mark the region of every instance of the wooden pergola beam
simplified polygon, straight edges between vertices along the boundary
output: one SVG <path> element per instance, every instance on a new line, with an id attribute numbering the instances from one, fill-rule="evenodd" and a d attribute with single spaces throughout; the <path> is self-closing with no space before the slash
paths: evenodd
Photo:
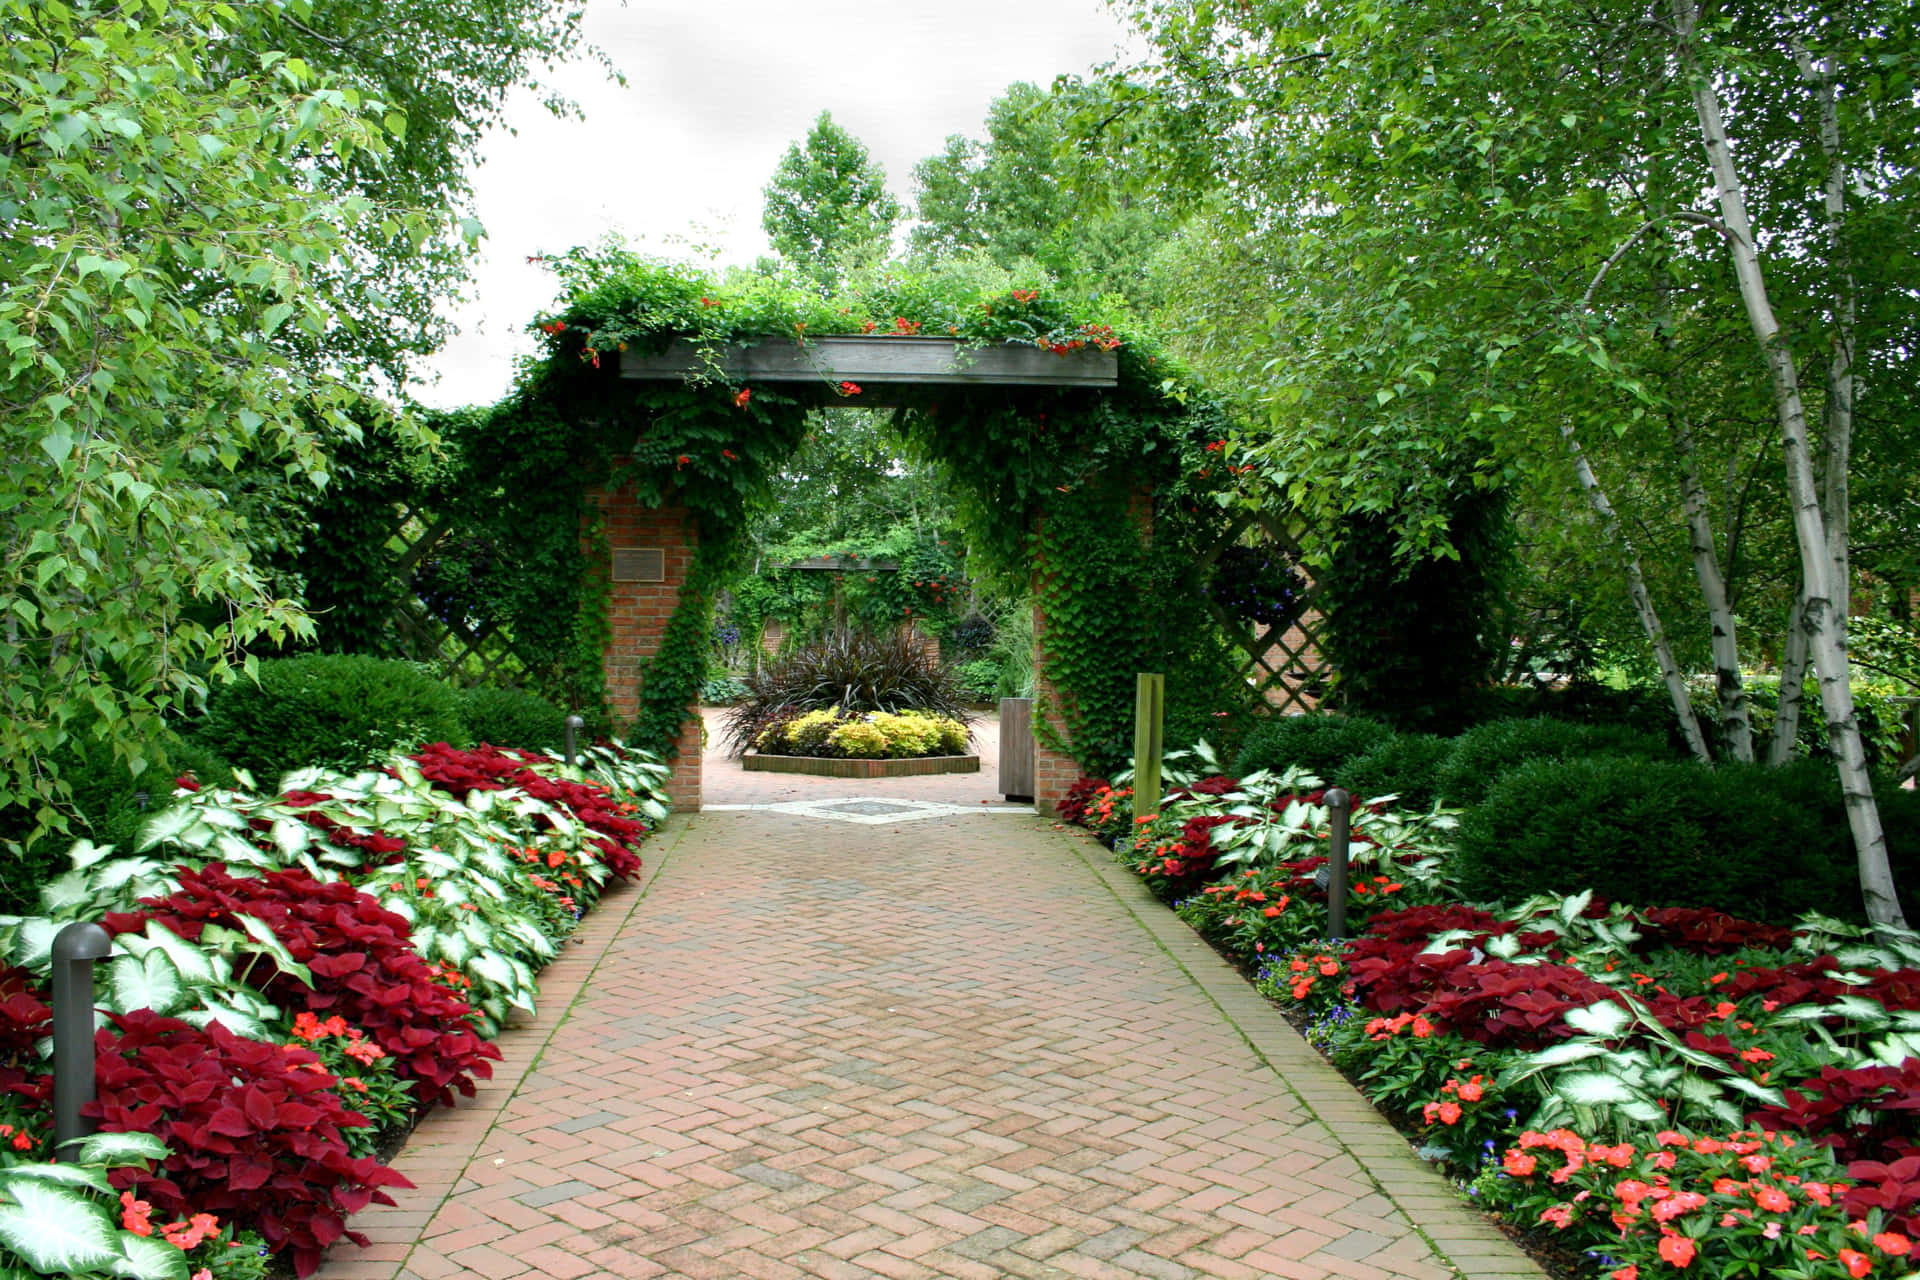
<path id="1" fill-rule="evenodd" d="M 1058 355 L 1029 344 L 1011 342 L 991 347 L 974 347 L 955 339 L 913 336 L 826 336 L 805 341 L 769 340 L 750 346 L 723 349 L 710 359 L 688 343 L 679 342 L 658 355 L 621 354 L 618 366 L 621 379 L 674 380 L 716 371 L 734 383 L 815 384 L 826 394 L 837 395 L 839 384 L 847 381 L 862 387 L 861 395 L 848 403 L 883 406 L 895 401 L 889 390 L 954 386 L 976 388 L 1068 387 L 1113 388 L 1119 383 L 1117 354 L 1091 347 Z"/>

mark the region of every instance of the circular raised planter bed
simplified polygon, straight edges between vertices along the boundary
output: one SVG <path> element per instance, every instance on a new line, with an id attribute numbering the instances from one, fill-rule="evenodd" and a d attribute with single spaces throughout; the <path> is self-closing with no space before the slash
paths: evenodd
<path id="1" fill-rule="evenodd" d="M 745 771 L 773 772 L 844 778 L 887 778 L 925 776 L 954 773 L 976 773 L 980 771 L 979 755 L 970 755 L 877 759 L 830 758 L 764 754 L 749 750 L 741 759 Z"/>

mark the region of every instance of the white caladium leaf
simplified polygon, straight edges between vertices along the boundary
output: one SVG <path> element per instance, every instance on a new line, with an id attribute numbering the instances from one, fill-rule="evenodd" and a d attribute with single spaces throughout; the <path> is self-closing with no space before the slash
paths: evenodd
<path id="1" fill-rule="evenodd" d="M 272 1039 L 269 1027 L 264 1023 L 230 1007 L 216 997 L 209 999 L 204 1007 L 179 1011 L 174 1016 L 185 1023 L 204 1029 L 216 1020 L 233 1034 L 246 1039 L 264 1041 Z"/>
<path id="2" fill-rule="evenodd" d="M 1611 1001 L 1600 1001 L 1586 1007 L 1568 1010 L 1564 1016 L 1566 1022 L 1578 1032 L 1601 1039 L 1615 1039 L 1632 1023 L 1632 1016 L 1625 1008 Z"/>
<path id="3" fill-rule="evenodd" d="M 457 967 L 465 968 L 473 954 L 472 945 L 466 936 L 456 929 L 439 935 L 439 952 L 442 957 Z M 416 934 L 416 947 L 420 945 Z M 423 946 L 421 954 L 425 954 Z"/>
<path id="4" fill-rule="evenodd" d="M 186 1001 L 187 989 L 179 971 L 164 951 L 155 947 L 143 957 L 123 955 L 114 958 L 109 971 L 109 988 L 112 1005 L 117 1012 L 124 1013 L 147 1008 L 159 1014 L 172 1014 Z"/>
<path id="5" fill-rule="evenodd" d="M 142 936 L 154 947 L 164 951 L 182 977 L 190 984 L 201 985 L 213 982 L 216 976 L 213 956 L 200 947 L 179 937 L 156 920 L 149 920 Z M 125 944 L 126 936 L 122 934 L 121 943 Z"/>
<path id="6" fill-rule="evenodd" d="M 162 1239 L 144 1237 L 123 1231 L 119 1234 L 124 1256 L 113 1267 L 113 1275 L 131 1280 L 189 1280 L 189 1266 L 186 1253 Z"/>
<path id="7" fill-rule="evenodd" d="M 93 1190 L 103 1195 L 113 1194 L 106 1169 L 81 1163 L 42 1164 L 36 1163 L 9 1167 L 4 1174 L 7 1180 L 25 1179 Z"/>
<path id="8" fill-rule="evenodd" d="M 79 1191 L 23 1178 L 9 1177 L 0 1182 L 0 1189 L 12 1203 L 0 1203 L 0 1241 L 31 1268 L 46 1276 L 61 1276 L 109 1268 L 124 1255 L 119 1240 L 119 1230 L 104 1204 Z"/>
<path id="9" fill-rule="evenodd" d="M 114 845 L 97 845 L 90 840 L 83 838 L 75 843 L 69 851 L 69 857 L 74 869 L 83 870 L 109 857 L 114 852 Z"/>
<path id="10" fill-rule="evenodd" d="M 39 900 L 40 907 L 50 915 L 59 915 L 70 912 L 91 902 L 92 896 L 86 872 L 77 869 L 68 871 L 42 885 Z"/>
<path id="11" fill-rule="evenodd" d="M 77 1163 L 120 1166 L 135 1164 L 143 1160 L 162 1162 L 170 1155 L 167 1145 L 157 1136 L 143 1132 L 92 1133 L 79 1139 L 70 1149 Z"/>
<path id="12" fill-rule="evenodd" d="M 1529 1067 L 1555 1067 L 1606 1055 L 1608 1051 L 1605 1046 L 1588 1042 L 1572 1041 L 1553 1046 L 1529 1056 L 1526 1061 Z"/>
<path id="13" fill-rule="evenodd" d="M 95 868 L 92 873 L 92 886 L 96 897 L 119 893 L 122 889 L 132 886 L 130 897 L 148 896 L 148 886 L 173 885 L 177 883 L 161 863 L 149 858 L 131 857 L 115 859 Z"/>
<path id="14" fill-rule="evenodd" d="M 1722 1078 L 1726 1086 L 1772 1106 L 1785 1106 L 1784 1097 L 1778 1089 L 1763 1085 L 1738 1075 L 1729 1075 Z"/>
<path id="15" fill-rule="evenodd" d="M 1636 1095 L 1627 1082 L 1612 1074 L 1595 1071 L 1581 1071 L 1563 1074 L 1554 1080 L 1554 1092 L 1570 1104 L 1587 1106 L 1616 1105 L 1632 1101 Z"/>
<path id="16" fill-rule="evenodd" d="M 43 916 L 22 918 L 15 930 L 11 958 L 11 962 L 18 967 L 39 970 L 51 963 L 52 943 L 63 924 Z"/>
<path id="17" fill-rule="evenodd" d="M 516 984 L 516 977 L 512 967 L 503 956 L 495 952 L 488 951 L 475 956 L 469 966 L 473 974 L 483 978 L 499 987 L 510 988 Z"/>
<path id="18" fill-rule="evenodd" d="M 137 847 L 141 851 L 176 840 L 187 829 L 201 823 L 193 809 L 181 803 L 161 809 L 148 819 L 143 828 Z"/>
<path id="19" fill-rule="evenodd" d="M 1590 905 L 1593 894 L 1591 889 L 1565 899 L 1560 903 L 1557 913 L 1560 919 L 1570 927 Z"/>
<path id="20" fill-rule="evenodd" d="M 315 829 L 305 822 L 288 817 L 274 819 L 270 834 L 271 840 L 285 858 L 291 859 L 307 849 L 314 841 Z"/>

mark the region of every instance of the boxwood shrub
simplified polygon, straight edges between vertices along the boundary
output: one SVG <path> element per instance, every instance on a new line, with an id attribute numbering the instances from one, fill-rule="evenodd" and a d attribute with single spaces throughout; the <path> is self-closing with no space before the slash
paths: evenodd
<path id="1" fill-rule="evenodd" d="M 1580 723 L 1543 717 L 1492 721 L 1460 734 L 1438 775 L 1440 794 L 1454 804 L 1473 804 L 1483 799 L 1503 771 L 1527 761 L 1568 759 L 1606 755 L 1668 761 L 1674 757 L 1664 737 L 1617 725 Z"/>
<path id="2" fill-rule="evenodd" d="M 1621 756 L 1531 761 L 1506 770 L 1462 820 L 1453 870 L 1467 898 L 1516 900 L 1537 893 L 1572 893 L 1588 888 L 1606 899 L 1631 903 L 1715 908 L 1750 919 L 1786 924 L 1806 910 L 1816 910 L 1859 921 L 1863 916 L 1851 839 L 1842 812 L 1837 782 L 1830 769 L 1704 766 L 1688 761 L 1652 761 Z M 1896 883 L 1920 884 L 1920 806 L 1911 795 L 1886 787 L 1881 812 L 1889 832 Z"/>
<path id="3" fill-rule="evenodd" d="M 1442 766 L 1451 756 L 1454 740 L 1431 733 L 1396 734 L 1341 766 L 1329 780 L 1361 799 L 1393 793 L 1400 797 L 1400 808 L 1429 809 L 1440 797 L 1439 777 Z"/>
<path id="4" fill-rule="evenodd" d="M 195 739 L 237 767 L 250 771 L 262 786 L 271 787 L 285 771 L 314 765 L 353 770 L 384 757 L 393 750 L 441 740 L 460 747 L 470 741 L 460 715 L 456 691 L 416 664 L 358 655 L 315 654 L 260 662 L 258 683 L 242 679 L 217 691 Z"/>
<path id="5" fill-rule="evenodd" d="M 471 742 L 532 750 L 561 750 L 564 746 L 564 723 L 568 712 L 554 703 L 525 690 L 482 686 L 461 690 L 457 697 L 459 717 Z"/>
<path id="6" fill-rule="evenodd" d="M 1333 714 L 1316 714 L 1274 717 L 1255 727 L 1247 736 L 1235 762 L 1234 772 L 1241 776 L 1263 769 L 1275 771 L 1296 767 L 1307 769 L 1323 779 L 1331 779 L 1346 763 L 1391 740 L 1395 733 L 1388 725 L 1369 719 Z"/>

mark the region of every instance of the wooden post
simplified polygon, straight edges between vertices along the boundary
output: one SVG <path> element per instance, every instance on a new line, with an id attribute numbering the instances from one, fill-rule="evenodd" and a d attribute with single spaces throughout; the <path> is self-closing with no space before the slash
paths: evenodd
<path id="1" fill-rule="evenodd" d="M 1134 753 L 1133 810 L 1136 821 L 1157 813 L 1161 804 L 1165 678 L 1163 674 L 1139 673 L 1137 677 L 1136 696 L 1136 728 Z"/>

